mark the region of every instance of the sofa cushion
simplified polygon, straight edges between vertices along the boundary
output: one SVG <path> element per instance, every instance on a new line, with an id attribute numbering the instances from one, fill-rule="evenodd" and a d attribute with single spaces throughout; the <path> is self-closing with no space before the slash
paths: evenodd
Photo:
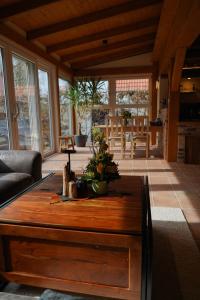
<path id="1" fill-rule="evenodd" d="M 33 178 L 31 175 L 24 173 L 16 173 L 12 172 L 14 173 L 0 173 L 0 204 L 1 204 L 21 191 L 26 188 L 34 182 Z"/>

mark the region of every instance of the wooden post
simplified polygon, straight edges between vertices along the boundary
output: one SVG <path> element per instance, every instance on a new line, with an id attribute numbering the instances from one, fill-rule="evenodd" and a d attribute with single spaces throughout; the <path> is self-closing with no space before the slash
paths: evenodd
<path id="1" fill-rule="evenodd" d="M 72 114 L 72 135 L 78 134 L 77 133 L 77 122 L 76 113 L 74 105 L 73 105 L 71 110 Z M 72 85 L 75 83 L 75 79 L 73 75 L 71 82 L 71 86 Z"/>
<path id="2" fill-rule="evenodd" d="M 59 69 L 60 68 L 56 67 L 56 87 L 57 101 L 58 113 L 57 111 L 58 115 L 59 125 L 57 126 L 59 126 L 58 130 L 59 132 L 59 136 L 61 136 L 61 123 L 60 116 L 61 118 L 60 113 L 60 101 L 59 86 Z"/>
<path id="3" fill-rule="evenodd" d="M 75 135 L 76 133 L 76 124 L 77 126 L 76 119 L 76 114 L 74 106 L 72 108 L 72 134 Z"/>
<path id="4" fill-rule="evenodd" d="M 179 48 L 177 49 L 175 58 L 174 63 L 171 64 L 171 68 L 172 72 L 170 72 L 169 89 L 169 95 L 168 116 L 168 129 L 167 136 L 168 134 L 167 155 L 167 161 L 172 162 L 177 160 L 177 156 L 178 136 L 178 125 L 179 117 L 180 95 L 180 91 L 179 87 L 181 78 L 182 70 L 183 64 L 184 66 L 184 61 L 186 52 L 186 48 L 182 47 L 184 48 Z"/>
<path id="5" fill-rule="evenodd" d="M 168 136 L 167 155 L 167 161 L 172 162 L 176 161 L 177 159 L 177 155 L 178 135 L 178 129 L 179 109 L 179 105 L 180 93 L 179 91 L 173 92 L 171 90 L 169 99 L 168 118 Z"/>
<path id="6" fill-rule="evenodd" d="M 156 81 L 158 78 L 158 74 L 157 70 L 158 70 L 157 64 L 154 63 L 152 75 L 152 81 L 151 98 L 151 111 L 150 120 L 155 120 L 157 116 L 157 96 Z M 156 144 L 156 131 L 153 131 L 151 135 L 151 144 L 154 145 Z"/>

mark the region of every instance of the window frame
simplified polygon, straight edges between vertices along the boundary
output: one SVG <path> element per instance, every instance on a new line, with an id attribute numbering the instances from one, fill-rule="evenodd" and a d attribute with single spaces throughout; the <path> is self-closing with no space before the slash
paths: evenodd
<path id="1" fill-rule="evenodd" d="M 40 121 L 39 93 L 39 89 L 37 76 L 37 72 L 38 68 L 47 69 L 49 74 L 49 79 L 51 107 L 51 111 L 52 139 L 52 151 L 44 154 L 41 146 L 40 129 L 39 132 L 39 136 L 40 144 L 38 149 L 42 154 L 44 156 L 50 155 L 58 149 L 58 143 L 56 138 L 59 134 L 58 127 L 59 129 L 59 118 L 57 105 L 58 97 L 56 81 L 57 77 L 57 70 L 55 65 L 48 61 L 40 57 L 36 54 L 9 39 L 9 38 L 2 36 L 0 38 L 0 47 L 4 50 L 5 56 L 5 84 L 7 87 L 7 97 L 8 117 L 9 127 L 10 145 L 10 149 L 19 149 L 18 138 L 18 134 L 17 123 L 15 119 L 16 111 L 16 101 L 15 96 L 14 81 L 12 61 L 12 56 L 13 54 L 21 58 L 29 61 L 35 65 L 35 91 L 37 110 L 38 114 L 38 118 Z"/>
<path id="2" fill-rule="evenodd" d="M 51 76 L 51 70 L 50 70 L 48 65 L 39 63 L 38 62 L 36 70 L 37 74 L 37 81 L 38 101 L 38 109 L 40 117 L 39 116 L 40 132 L 40 143 L 41 151 L 44 157 L 46 157 L 54 153 L 55 151 L 55 137 L 53 123 L 54 125 L 54 120 L 53 113 L 54 109 L 53 107 L 53 103 L 52 98 L 53 100 L 53 94 L 51 86 L 52 79 Z M 50 133 L 51 145 L 51 149 L 48 151 L 44 151 L 43 147 L 42 138 L 42 121 L 41 117 L 40 98 L 39 80 L 39 76 L 38 74 L 39 70 L 43 71 L 47 73 L 48 83 L 48 93 L 49 113 L 49 117 Z"/>
<path id="3" fill-rule="evenodd" d="M 3 77 L 3 83 L 5 102 L 6 119 L 8 134 L 8 150 L 11 149 L 12 145 L 12 134 L 11 123 L 11 119 L 9 99 L 8 87 L 7 70 L 6 65 L 7 55 L 6 50 L 4 46 L 4 44 L 0 43 L 0 49 L 2 61 Z"/>
<path id="4" fill-rule="evenodd" d="M 59 134 L 60 136 L 62 132 L 61 131 L 61 125 L 60 108 L 60 94 L 59 79 L 60 79 L 67 82 L 69 85 L 69 89 L 71 85 L 71 81 L 68 79 L 63 75 L 58 74 L 58 79 L 57 77 L 58 83 L 58 95 L 59 111 L 59 130 L 60 134 Z M 69 111 L 70 111 L 69 113 L 70 117 L 69 124 L 69 128 L 70 130 L 69 135 L 73 135 L 74 129 L 73 112 L 73 108 L 71 104 L 69 104 Z"/>
<path id="5" fill-rule="evenodd" d="M 149 81 L 149 103 L 147 104 L 137 104 L 138 109 L 139 108 L 147 107 L 148 113 L 149 115 L 151 111 L 151 97 L 152 83 L 151 74 L 137 74 L 133 75 L 116 75 L 104 76 L 100 79 L 103 81 L 108 81 L 109 95 L 109 100 L 108 104 L 96 105 L 94 107 L 95 109 L 99 108 L 100 109 L 109 109 L 113 114 L 116 108 L 135 108 L 136 106 L 135 104 L 118 104 L 116 101 L 116 80 L 122 80 L 141 79 L 148 79 Z M 81 79 L 81 77 L 76 77 L 75 80 L 77 80 Z M 100 77 L 94 76 L 94 78 L 98 78 Z M 86 76 L 89 78 L 92 76 Z"/>
<path id="6" fill-rule="evenodd" d="M 108 91 L 109 99 L 108 104 L 95 105 L 92 109 L 97 109 L 101 110 L 108 109 L 111 114 L 115 115 L 116 108 L 117 109 L 140 108 L 144 108 L 147 110 L 147 114 L 150 118 L 151 112 L 152 101 L 151 97 L 152 93 L 151 94 L 152 88 L 152 76 L 153 75 L 144 73 L 144 74 L 125 75 L 121 74 L 122 75 L 116 75 L 102 76 L 101 79 L 103 81 L 108 81 L 108 85 L 109 93 Z M 148 79 L 149 81 L 149 99 L 148 104 L 118 104 L 116 100 L 116 80 L 130 80 L 133 79 Z M 77 80 L 82 79 L 82 77 L 78 76 L 74 78 Z M 99 77 L 97 76 L 93 76 L 93 78 L 99 79 Z M 91 78 L 91 76 L 87 76 L 84 78 Z"/>

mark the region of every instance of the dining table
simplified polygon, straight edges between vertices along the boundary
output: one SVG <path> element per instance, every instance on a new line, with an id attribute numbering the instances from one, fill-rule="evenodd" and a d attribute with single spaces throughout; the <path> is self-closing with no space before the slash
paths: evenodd
<path id="1" fill-rule="evenodd" d="M 151 145 L 155 145 L 157 143 L 156 138 L 154 138 L 158 132 L 159 133 L 162 134 L 163 130 L 163 126 L 154 125 L 150 125 L 148 128 L 148 132 L 150 133 L 150 139 Z M 137 126 L 133 126 L 128 124 L 124 126 L 124 131 L 125 133 L 129 133 L 133 131 L 137 132 Z M 93 127 L 98 128 L 100 128 L 106 135 L 106 129 L 108 126 L 108 130 L 111 130 L 111 126 L 110 125 L 102 124 L 97 124 Z"/>

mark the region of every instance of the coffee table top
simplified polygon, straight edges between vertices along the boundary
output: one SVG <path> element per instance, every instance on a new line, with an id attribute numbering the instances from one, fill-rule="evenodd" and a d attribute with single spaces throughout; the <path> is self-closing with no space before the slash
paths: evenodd
<path id="1" fill-rule="evenodd" d="M 88 199 L 84 198 L 71 201 L 54 203 L 61 198 L 56 193 L 60 191 L 62 186 L 62 175 L 52 175 L 47 178 L 41 183 L 0 210 L 0 223 L 24 225 L 43 227 L 59 228 L 86 231 L 105 232 L 109 233 L 132 234 L 141 234 L 142 230 L 142 199 L 143 177 L 137 176 L 123 176 L 119 179 L 109 184 L 110 191 L 107 195 L 96 198 Z"/>

